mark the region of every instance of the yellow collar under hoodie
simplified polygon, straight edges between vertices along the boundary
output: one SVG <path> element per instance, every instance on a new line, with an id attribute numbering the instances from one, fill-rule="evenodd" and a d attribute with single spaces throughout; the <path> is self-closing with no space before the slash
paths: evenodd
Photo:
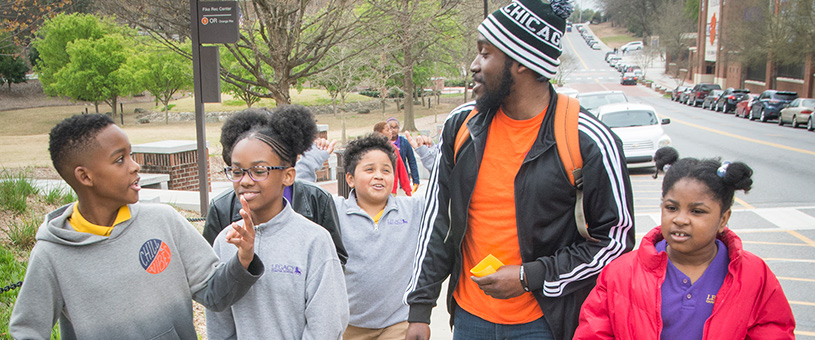
<path id="1" fill-rule="evenodd" d="M 127 205 L 123 205 L 119 210 L 112 226 L 102 226 L 94 224 L 86 220 L 81 214 L 78 209 L 78 204 L 74 204 L 72 214 L 69 220 L 70 225 L 78 232 L 82 232 L 89 233 L 101 236 L 109 236 L 116 225 L 128 220 L 131 218 L 130 210 Z"/>

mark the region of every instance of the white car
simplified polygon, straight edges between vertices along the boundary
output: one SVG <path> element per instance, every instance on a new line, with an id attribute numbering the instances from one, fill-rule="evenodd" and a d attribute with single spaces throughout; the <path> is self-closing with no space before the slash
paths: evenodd
<path id="1" fill-rule="evenodd" d="M 575 89 L 566 87 L 556 87 L 555 89 L 558 94 L 562 94 L 575 98 L 578 94 L 579 96 L 579 91 Z"/>
<path id="2" fill-rule="evenodd" d="M 620 91 L 599 91 L 595 92 L 586 92 L 578 94 L 576 97 L 579 101 L 581 106 L 593 114 L 597 116 L 597 109 L 601 106 L 614 103 L 623 103 L 628 102 L 628 99 L 624 92 Z"/>
<path id="3" fill-rule="evenodd" d="M 643 42 L 641 41 L 633 41 L 628 43 L 627 43 L 620 48 L 621 51 L 626 52 L 630 52 L 636 50 L 642 50 L 644 46 Z"/>
<path id="4" fill-rule="evenodd" d="M 623 143 L 623 148 L 628 168 L 634 168 L 651 167 L 655 166 L 653 157 L 657 149 L 671 144 L 671 139 L 663 130 L 662 125 L 671 123 L 669 118 L 660 119 L 652 106 L 646 104 L 632 103 L 607 104 L 598 108 L 598 119 L 609 127 L 619 136 Z"/>

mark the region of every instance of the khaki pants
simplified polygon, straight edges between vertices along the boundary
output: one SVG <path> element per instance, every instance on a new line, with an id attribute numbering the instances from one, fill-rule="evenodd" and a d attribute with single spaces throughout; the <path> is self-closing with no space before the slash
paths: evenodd
<path id="1" fill-rule="evenodd" d="M 382 329 L 372 329 L 356 327 L 351 325 L 348 325 L 343 336 L 343 340 L 404 340 L 409 325 L 407 321 L 404 321 Z"/>

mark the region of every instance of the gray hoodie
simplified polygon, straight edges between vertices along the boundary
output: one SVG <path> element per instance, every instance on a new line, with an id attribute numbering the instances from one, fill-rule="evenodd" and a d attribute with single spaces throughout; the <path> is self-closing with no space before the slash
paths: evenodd
<path id="1" fill-rule="evenodd" d="M 413 261 L 418 239 L 424 202 L 423 197 L 390 196 L 378 224 L 357 204 L 356 192 L 352 190 L 348 199 L 335 195 L 335 202 L 340 220 L 343 241 L 349 256 L 346 265 L 345 275 L 351 314 L 349 324 L 361 328 L 380 329 L 408 320 L 409 307 L 403 303 L 403 296 L 411 278 Z"/>
<path id="2" fill-rule="evenodd" d="M 37 242 L 31 253 L 25 278 L 12 313 L 9 327 L 11 336 L 16 339 L 49 339 L 54 324 L 59 320 L 62 339 L 197 339 L 193 322 L 192 299 L 214 309 L 224 309 L 242 297 L 263 272 L 263 265 L 256 255 L 247 272 L 235 256 L 222 264 L 199 232 L 176 211 L 167 205 L 141 203 L 129 205 L 131 219 L 116 225 L 109 237 L 74 231 L 67 219 L 72 215 L 73 203 L 48 214 L 36 236 Z"/>
<path id="3" fill-rule="evenodd" d="M 255 249 L 257 256 L 264 260 L 269 270 L 249 291 L 244 298 L 226 310 L 219 312 L 207 309 L 207 337 L 212 340 L 221 339 L 308 339 L 323 340 L 340 339 L 348 322 L 348 303 L 341 265 L 335 251 L 335 247 L 329 234 L 325 229 L 295 212 L 287 201 L 284 209 L 268 222 L 256 226 Z M 225 241 L 227 227 L 216 237 L 213 247 L 222 258 L 234 256 L 236 248 Z"/>

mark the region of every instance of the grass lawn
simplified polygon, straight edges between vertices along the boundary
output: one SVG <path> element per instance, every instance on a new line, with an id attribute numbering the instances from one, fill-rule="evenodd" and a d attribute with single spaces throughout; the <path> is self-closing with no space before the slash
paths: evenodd
<path id="1" fill-rule="evenodd" d="M 69 106 L 59 106 L 0 111 L 0 121 L 5 123 L 0 125 L 0 168 L 50 167 L 51 163 L 48 151 L 48 132 L 61 120 L 84 111 L 87 106 L 81 104 Z M 134 108 L 154 108 L 154 102 L 150 101 L 124 104 L 124 129 L 133 145 L 170 139 L 179 140 L 196 140 L 195 122 L 190 121 L 165 124 L 162 119 L 148 124 L 138 124 Z M 396 105 L 389 99 L 384 113 L 378 108 L 367 114 L 352 112 L 345 113 L 346 137 L 351 138 L 371 132 L 372 125 L 393 116 L 404 122 L 404 110 L 396 111 Z M 442 123 L 449 112 L 463 101 L 463 95 L 459 94 L 442 95 L 442 101 L 440 105 L 433 101 L 431 107 L 413 105 L 418 130 L 434 130 L 436 123 Z M 292 102 L 296 104 L 315 105 L 331 102 L 325 90 L 305 89 L 301 92 L 292 91 Z M 328 139 L 342 139 L 342 115 L 316 115 L 317 123 L 329 125 Z M 209 144 L 210 154 L 220 154 L 220 130 L 222 122 L 206 122 L 206 139 Z M 170 112 L 194 112 L 193 99 L 187 97 L 171 102 L 174 106 Z M 205 112 L 234 111 L 244 109 L 246 105 L 228 105 L 221 103 L 205 104 Z M 351 93 L 346 102 L 379 100 Z M 225 94 L 221 97 L 224 102 L 234 101 L 231 96 Z M 253 107 L 260 107 L 274 102 L 263 101 Z M 100 112 L 108 111 L 109 107 L 101 104 Z M 115 116 L 115 121 L 119 124 L 121 118 Z M 90 105 L 89 111 L 94 113 L 94 108 Z"/>

